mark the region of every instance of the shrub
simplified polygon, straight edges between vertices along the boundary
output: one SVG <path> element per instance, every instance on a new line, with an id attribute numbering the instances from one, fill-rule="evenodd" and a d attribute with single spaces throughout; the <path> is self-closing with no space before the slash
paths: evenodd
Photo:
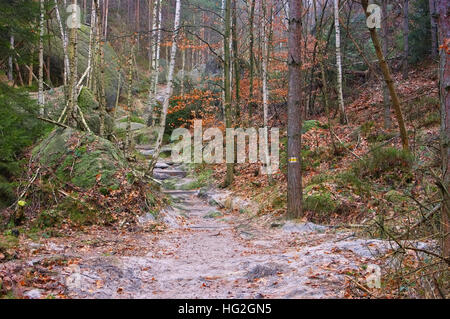
<path id="1" fill-rule="evenodd" d="M 400 150 L 392 147 L 375 148 L 365 159 L 357 162 L 354 166 L 354 171 L 357 175 L 364 176 L 369 176 L 377 178 L 386 173 L 398 173 L 400 174 L 409 173 L 412 167 L 414 158 L 410 152 L 404 150 Z"/>
<path id="2" fill-rule="evenodd" d="M 304 196 L 303 207 L 304 211 L 310 211 L 315 213 L 324 214 L 330 214 L 336 212 L 340 205 L 338 201 L 334 200 L 331 193 L 324 190 L 319 192 Z"/>

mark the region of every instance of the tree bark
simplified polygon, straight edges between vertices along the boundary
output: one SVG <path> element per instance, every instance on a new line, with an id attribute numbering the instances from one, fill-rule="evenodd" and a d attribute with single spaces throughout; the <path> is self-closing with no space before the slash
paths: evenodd
<path id="1" fill-rule="evenodd" d="M 253 111 L 252 113 L 253 109 L 254 82 L 254 63 L 255 65 L 254 56 L 254 22 L 255 10 L 256 0 L 251 0 L 251 4 L 249 21 L 250 35 L 249 51 L 250 65 L 250 84 L 249 91 L 250 89 L 249 96 L 249 115 L 251 118 Z"/>
<path id="2" fill-rule="evenodd" d="M 77 92 L 76 88 L 77 82 L 77 59 L 78 61 L 77 52 L 77 29 L 74 25 L 70 30 L 69 35 L 69 46 L 68 48 L 69 54 L 70 74 L 68 84 L 67 124 L 71 127 L 76 127 L 76 116 L 75 116 L 77 101 Z M 77 0 L 72 0 L 73 9 L 77 4 Z"/>
<path id="3" fill-rule="evenodd" d="M 235 111 L 236 119 L 240 119 L 240 73 L 239 54 L 238 47 L 239 49 L 238 34 L 237 27 L 238 29 L 237 19 L 237 0 L 233 0 L 232 17 L 232 23 L 233 27 L 232 29 L 233 37 L 232 35 L 233 59 L 233 69 L 234 73 L 235 91 Z"/>
<path id="4" fill-rule="evenodd" d="M 289 217 L 294 218 L 299 218 L 303 216 L 302 203 L 302 181 L 301 158 L 301 145 L 302 113 L 302 76 L 301 67 L 302 63 L 301 58 L 302 28 L 302 0 L 289 0 L 289 26 L 288 43 L 289 47 L 288 62 L 289 73 L 288 76 L 289 83 L 288 94 L 288 196 L 287 212 Z"/>
<path id="5" fill-rule="evenodd" d="M 155 28 L 158 29 L 155 37 L 156 39 L 155 44 L 156 46 L 154 54 L 154 72 L 153 70 L 150 86 L 148 102 L 149 108 L 149 113 L 148 125 L 150 126 L 154 125 L 155 112 L 154 107 L 158 84 L 159 82 L 159 64 L 161 45 L 161 36 L 162 4 L 162 0 L 158 0 L 158 8 L 156 12 L 156 5 L 155 7 Z M 156 15 L 158 11 L 157 16 Z"/>
<path id="6" fill-rule="evenodd" d="M 231 29 L 231 0 L 225 0 L 225 17 L 224 21 L 225 25 L 224 40 L 224 86 L 225 92 L 224 96 L 225 124 L 226 128 L 232 128 L 232 115 L 231 106 L 232 102 L 231 81 L 231 49 L 230 45 Z M 229 186 L 233 183 L 234 177 L 234 163 L 227 159 L 227 167 L 226 178 L 224 184 L 225 187 Z"/>
<path id="7" fill-rule="evenodd" d="M 129 55 L 128 60 L 128 77 L 127 98 L 127 120 L 126 135 L 125 150 L 125 154 L 130 154 L 131 150 L 131 127 L 132 105 L 132 92 L 133 68 L 132 70 L 133 61 L 132 57 L 133 53 L 133 48 L 132 48 Z"/>
<path id="8" fill-rule="evenodd" d="M 39 27 L 40 31 L 39 42 L 39 55 L 38 86 L 38 102 L 40 110 L 40 114 L 44 116 L 44 101 L 43 82 L 44 82 L 43 78 L 44 56 L 44 48 L 43 44 L 44 30 L 44 0 L 40 0 L 40 14 Z"/>
<path id="9" fill-rule="evenodd" d="M 383 53 L 384 57 L 387 57 L 388 51 L 388 36 L 389 32 L 388 27 L 388 19 L 387 4 L 388 0 L 382 0 L 382 27 Z M 384 126 L 387 130 L 391 128 L 391 116 L 389 90 L 386 84 L 387 83 L 383 83 L 383 91 L 384 113 Z"/>
<path id="10" fill-rule="evenodd" d="M 11 54 L 8 58 L 8 79 L 9 81 L 13 81 L 14 77 L 13 76 L 13 55 Z M 14 35 L 11 35 L 10 38 L 10 49 L 13 50 L 14 50 Z"/>
<path id="11" fill-rule="evenodd" d="M 338 99 L 340 114 L 340 120 L 341 124 L 347 124 L 348 122 L 347 116 L 345 110 L 344 100 L 343 95 L 342 70 L 342 60 L 340 42 L 340 33 L 339 10 L 339 0 L 334 0 L 334 8 L 335 24 L 336 46 L 336 53 L 337 75 L 337 83 Z"/>
<path id="12" fill-rule="evenodd" d="M 375 28 L 371 28 L 373 29 L 369 29 L 372 41 L 374 45 L 377 57 L 387 86 L 389 90 L 392 103 L 396 116 L 399 127 L 402 142 L 403 150 L 409 150 L 409 144 L 408 137 L 401 108 L 400 102 L 392 76 L 388 65 L 383 54 L 380 42 Z M 365 12 L 367 18 L 371 17 L 370 16 L 370 12 L 367 11 L 368 5 L 368 0 L 362 0 L 361 3 Z"/>
<path id="13" fill-rule="evenodd" d="M 177 44 L 179 32 L 181 11 L 181 0 L 176 0 L 175 16 L 174 23 L 174 30 L 172 38 L 171 55 L 170 65 L 169 66 L 168 79 L 166 91 L 166 95 L 164 99 L 162 111 L 161 116 L 160 125 L 154 155 L 150 164 L 149 171 L 152 172 L 157 161 L 161 150 L 163 137 L 165 131 L 166 123 L 166 119 L 168 111 L 170 99 L 172 95 L 173 91 L 173 81 L 176 58 L 177 50 Z"/>
<path id="14" fill-rule="evenodd" d="M 438 35 L 437 31 L 436 12 L 436 5 L 435 0 L 429 0 L 430 21 L 431 23 L 431 41 L 432 39 L 431 56 L 435 59 L 438 55 Z"/>
<path id="15" fill-rule="evenodd" d="M 436 0 L 436 7 L 438 16 L 440 55 L 440 91 L 441 113 L 441 133 L 442 155 L 442 183 L 441 187 L 443 196 L 442 209 L 442 251 L 445 258 L 450 258 L 450 197 L 449 193 L 450 187 L 450 103 L 450 16 L 450 2 L 446 0 Z"/>
<path id="16" fill-rule="evenodd" d="M 403 13 L 403 34 L 404 42 L 403 63 L 403 77 L 405 80 L 408 79 L 408 67 L 409 45 L 409 21 L 408 17 L 409 11 L 409 0 L 404 0 Z"/>

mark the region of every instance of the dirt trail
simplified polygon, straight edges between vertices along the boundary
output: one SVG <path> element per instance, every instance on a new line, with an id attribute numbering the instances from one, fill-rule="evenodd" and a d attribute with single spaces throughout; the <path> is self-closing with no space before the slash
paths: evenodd
<path id="1" fill-rule="evenodd" d="M 317 225 L 288 223 L 282 228 L 275 229 L 256 225 L 246 214 L 234 213 L 218 214 L 218 208 L 208 204 L 208 199 L 200 198 L 197 191 L 184 191 L 166 191 L 173 199 L 173 208 L 162 215 L 169 228 L 158 233 L 139 230 L 116 233 L 100 229 L 96 232 L 76 235 L 69 243 L 61 239 L 51 239 L 45 245 L 46 254 L 54 254 L 77 260 L 77 264 L 53 268 L 60 281 L 66 285 L 66 294 L 73 298 L 317 298 L 344 297 L 347 272 L 360 269 L 360 265 L 370 263 L 380 242 L 350 238 L 348 233 L 339 233 Z M 30 261 L 37 264 L 45 255 Z M 179 177 L 180 182 L 186 181 L 186 177 Z"/>
<path id="2" fill-rule="evenodd" d="M 152 217 L 142 218 L 142 224 L 134 230 L 114 231 L 98 227 L 84 233 L 76 233 L 69 238 L 51 238 L 36 248 L 39 252 L 29 261 L 29 265 L 38 265 L 50 257 L 75 260 L 71 265 L 56 265 L 52 270 L 56 278 L 65 288 L 64 294 L 73 298 L 341 298 L 345 296 L 345 283 L 349 272 L 361 270 L 361 265 L 372 263 L 383 242 L 357 239 L 345 232 L 339 233 L 332 229 L 312 224 L 296 224 L 288 222 L 282 228 L 272 228 L 260 225 L 246 213 L 219 211 L 206 196 L 199 197 L 198 191 L 171 190 L 165 192 L 172 197 L 172 207 L 161 214 L 167 228 L 159 232 L 145 230 L 145 222 Z M 162 163 L 156 172 L 161 176 L 174 175 L 178 176 L 179 185 L 189 181 L 180 168 L 172 167 Z M 27 296 L 34 298 L 42 297 L 41 291 L 30 291 Z M 212 191 L 211 196 L 224 195 Z"/>

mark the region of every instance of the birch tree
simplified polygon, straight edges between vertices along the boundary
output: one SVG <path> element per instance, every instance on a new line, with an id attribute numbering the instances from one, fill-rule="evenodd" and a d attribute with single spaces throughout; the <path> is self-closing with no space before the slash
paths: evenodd
<path id="1" fill-rule="evenodd" d="M 38 82 L 38 102 L 40 110 L 40 114 L 43 115 L 44 113 L 44 98 L 43 85 L 44 83 L 43 78 L 44 56 L 44 46 L 43 42 L 44 34 L 44 0 L 40 0 L 40 11 L 39 28 L 40 32 L 39 39 L 39 59 Z"/>
<path id="2" fill-rule="evenodd" d="M 179 33 L 181 10 L 181 0 L 176 0 L 175 16 L 174 21 L 174 29 L 172 39 L 171 54 L 171 58 L 169 68 L 167 85 L 162 110 L 159 130 L 154 155 L 150 164 L 149 171 L 152 172 L 157 161 L 161 150 L 163 137 L 165 131 L 166 125 L 166 119 L 168 111 L 169 106 L 170 98 L 173 92 L 173 81 L 177 50 L 177 44 Z"/>
<path id="3" fill-rule="evenodd" d="M 302 75 L 301 68 L 302 64 L 301 55 L 302 29 L 302 0 L 289 0 L 289 21 L 288 44 L 289 48 L 288 59 L 288 64 L 289 72 L 288 79 L 289 83 L 288 94 L 288 186 L 288 195 L 287 212 L 289 217 L 294 218 L 299 218 L 303 215 L 302 206 L 302 182 L 301 159 L 301 145 L 302 113 Z"/>
<path id="4" fill-rule="evenodd" d="M 64 59 L 64 63 L 63 80 L 66 91 L 67 89 L 67 84 L 69 73 L 69 61 L 67 47 L 67 38 L 62 22 L 57 0 L 54 0 L 55 5 L 54 9 L 55 9 L 57 21 L 61 37 L 63 51 Z"/>
<path id="5" fill-rule="evenodd" d="M 345 111 L 344 101 L 343 94 L 342 71 L 342 59 L 341 55 L 340 36 L 339 8 L 339 0 L 334 0 L 334 10 L 335 26 L 336 48 L 336 55 L 337 77 L 337 83 L 338 99 L 340 114 L 340 120 L 341 124 L 345 124 L 349 122 L 348 121 Z"/>
<path id="6" fill-rule="evenodd" d="M 157 32 L 155 34 L 155 47 L 153 61 L 153 71 L 151 75 L 150 87 L 148 100 L 149 110 L 149 115 L 148 124 L 153 126 L 154 112 L 154 107 L 158 84 L 159 82 L 159 64 L 161 44 L 161 32 L 162 10 L 162 0 L 158 0 L 157 4 L 154 9 L 154 21 L 153 30 L 157 29 Z"/>

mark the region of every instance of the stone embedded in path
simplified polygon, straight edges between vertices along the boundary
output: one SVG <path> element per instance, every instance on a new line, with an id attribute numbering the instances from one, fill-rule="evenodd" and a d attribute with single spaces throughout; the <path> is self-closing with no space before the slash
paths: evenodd
<path id="1" fill-rule="evenodd" d="M 320 233 L 325 232 L 328 228 L 328 227 L 315 224 L 310 222 L 302 223 L 294 223 L 290 221 L 289 221 L 282 227 L 283 231 L 290 233 L 311 233 L 316 232 Z"/>
<path id="2" fill-rule="evenodd" d="M 166 169 L 170 167 L 167 163 L 159 162 L 158 161 L 155 165 L 155 168 L 158 169 Z"/>
<path id="3" fill-rule="evenodd" d="M 179 177 L 183 178 L 186 177 L 187 173 L 185 171 L 172 169 L 173 170 L 163 169 L 154 169 L 154 174 L 165 174 L 171 177 Z"/>

